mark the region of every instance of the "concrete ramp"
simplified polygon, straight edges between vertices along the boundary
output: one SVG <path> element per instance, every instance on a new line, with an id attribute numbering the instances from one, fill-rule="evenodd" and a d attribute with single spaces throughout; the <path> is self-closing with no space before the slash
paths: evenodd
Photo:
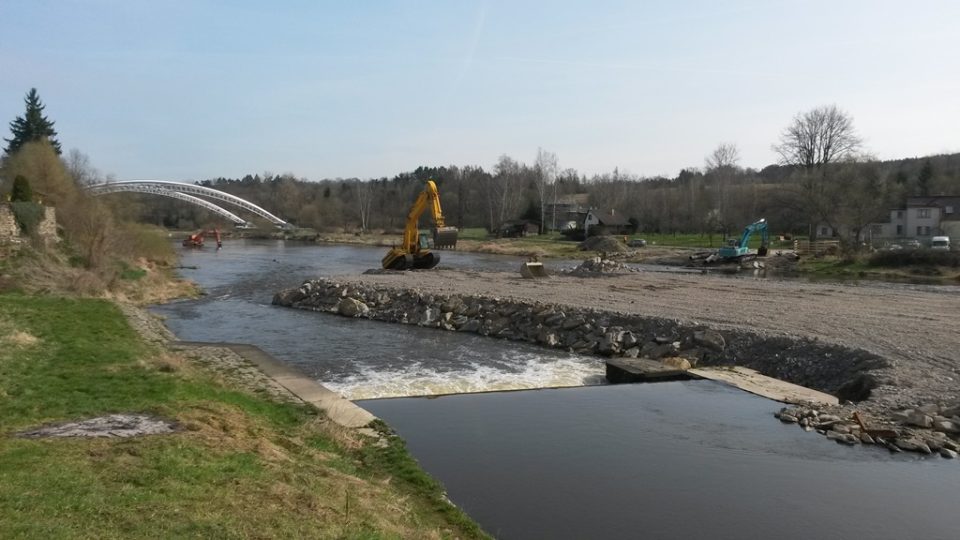
<path id="1" fill-rule="evenodd" d="M 745 367 L 736 366 L 732 367 L 709 367 L 689 369 L 687 373 L 697 377 L 726 383 L 748 392 L 773 400 L 793 404 L 800 404 L 811 403 L 829 405 L 836 405 L 840 402 L 836 397 L 825 393 L 777 379 L 763 375 L 756 371 Z"/>
<path id="2" fill-rule="evenodd" d="M 279 361 L 254 345 L 218 342 L 196 342 L 180 341 L 171 343 L 172 346 L 203 347 L 219 347 L 231 350 L 259 368 L 262 372 L 302 400 L 325 412 L 329 419 L 339 425 L 349 428 L 363 428 L 377 418 L 369 412 L 306 376 L 294 368 Z"/>

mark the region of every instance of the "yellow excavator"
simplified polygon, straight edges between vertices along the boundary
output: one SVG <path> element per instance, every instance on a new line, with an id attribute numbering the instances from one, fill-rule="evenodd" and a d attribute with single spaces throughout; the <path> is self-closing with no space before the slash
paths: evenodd
<path id="1" fill-rule="evenodd" d="M 438 264 L 440 259 L 439 255 L 431 252 L 427 236 L 419 233 L 418 226 L 419 218 L 427 208 L 430 208 L 434 226 L 432 230 L 433 236 L 433 245 L 435 249 L 455 248 L 459 233 L 455 227 L 447 227 L 442 214 L 438 190 L 433 180 L 427 180 L 425 188 L 418 197 L 408 215 L 401 245 L 393 247 L 382 260 L 382 268 L 391 270 L 424 269 L 432 268 Z"/>

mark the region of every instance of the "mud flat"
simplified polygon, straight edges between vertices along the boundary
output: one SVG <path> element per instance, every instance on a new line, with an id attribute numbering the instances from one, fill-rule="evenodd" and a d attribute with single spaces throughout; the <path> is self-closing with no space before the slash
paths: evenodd
<path id="1" fill-rule="evenodd" d="M 767 375 L 837 396 L 843 405 L 798 407 L 777 412 L 777 417 L 846 444 L 879 443 L 894 451 L 909 450 L 955 457 L 960 433 L 960 323 L 960 288 L 877 284 L 846 285 L 639 272 L 556 277 L 526 281 L 517 274 L 436 270 L 408 273 L 383 272 L 310 281 L 275 295 L 274 304 L 365 318 L 476 333 L 609 357 L 639 357 L 692 366 L 746 366 Z M 860 423 L 851 417 L 859 411 Z"/>

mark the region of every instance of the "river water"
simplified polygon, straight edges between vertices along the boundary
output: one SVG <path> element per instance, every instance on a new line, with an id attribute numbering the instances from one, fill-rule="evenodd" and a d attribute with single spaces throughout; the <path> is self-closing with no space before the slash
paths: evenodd
<path id="1" fill-rule="evenodd" d="M 152 308 L 182 340 L 249 342 L 292 364 L 383 418 L 406 439 L 412 453 L 447 489 L 452 500 L 499 538 L 960 538 L 960 462 L 893 454 L 871 447 L 845 447 L 771 419 L 779 404 L 707 381 L 611 386 L 602 384 L 603 364 L 601 360 L 471 335 L 339 317 L 270 306 L 273 293 L 313 277 L 377 268 L 383 248 L 320 246 L 268 241 L 231 241 L 221 250 L 184 251 L 182 275 L 201 284 L 207 295 Z M 516 271 L 520 258 L 444 252 L 441 266 Z M 549 387 L 569 388 L 445 396 L 438 398 L 372 398 Z"/>

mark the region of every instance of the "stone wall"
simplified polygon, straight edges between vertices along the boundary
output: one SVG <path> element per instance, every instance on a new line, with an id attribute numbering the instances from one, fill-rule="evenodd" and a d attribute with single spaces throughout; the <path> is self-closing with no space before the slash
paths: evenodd
<path id="1" fill-rule="evenodd" d="M 38 226 L 37 231 L 38 236 L 46 242 L 49 243 L 54 243 L 59 241 L 59 237 L 57 234 L 57 228 L 56 211 L 54 207 L 45 207 L 45 211 L 44 216 Z"/>
<path id="2" fill-rule="evenodd" d="M 770 376 L 833 394 L 843 399 L 855 401 L 866 399 L 876 384 L 869 372 L 886 366 L 884 359 L 870 353 L 806 339 L 794 339 L 735 330 L 719 330 L 683 324 L 679 321 L 536 303 L 527 303 L 493 297 L 425 294 L 413 289 L 392 289 L 320 279 L 306 282 L 298 288 L 279 292 L 273 299 L 274 304 L 396 323 L 417 325 L 535 343 L 548 347 L 610 357 L 683 358 L 695 366 L 740 365 L 750 367 Z"/>
<path id="3" fill-rule="evenodd" d="M 10 206 L 6 204 L 0 204 L 0 243 L 20 243 L 20 230 Z"/>
<path id="4" fill-rule="evenodd" d="M 0 244 L 9 245 L 20 244 L 25 239 L 21 233 L 20 229 L 12 210 L 9 204 L 3 203 L 0 206 Z M 58 242 L 59 238 L 57 231 L 56 211 L 54 207 L 44 207 L 44 216 L 37 226 L 37 236 L 47 245 Z"/>

